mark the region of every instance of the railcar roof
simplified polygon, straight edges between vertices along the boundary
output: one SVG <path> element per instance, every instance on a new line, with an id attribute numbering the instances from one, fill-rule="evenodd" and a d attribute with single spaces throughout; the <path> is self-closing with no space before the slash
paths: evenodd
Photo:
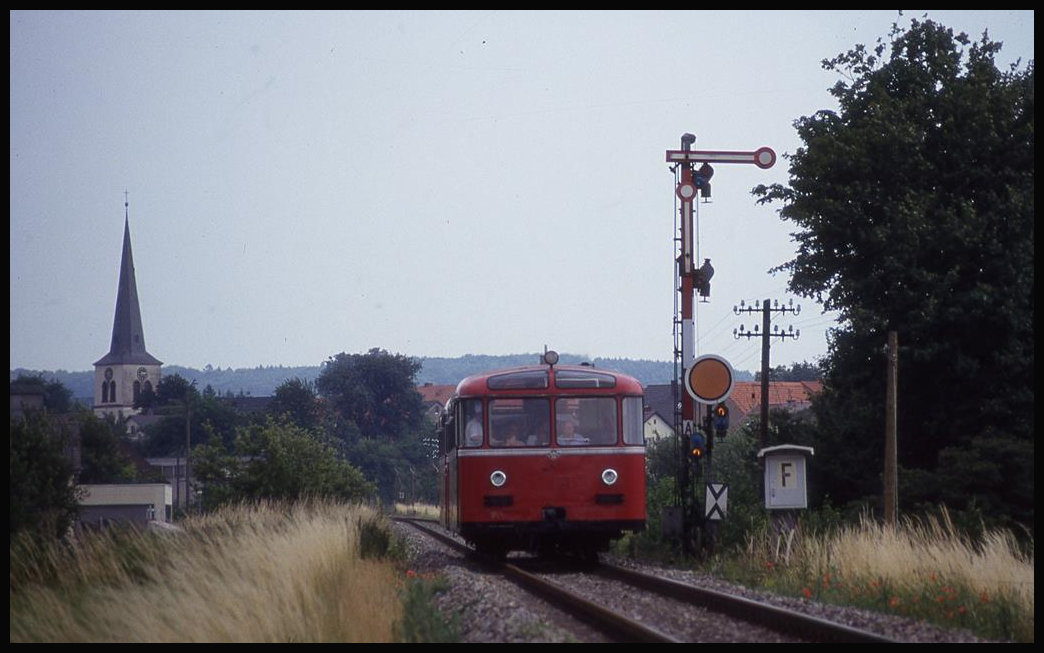
<path id="1" fill-rule="evenodd" d="M 628 394 L 641 394 L 643 390 L 640 382 L 632 376 L 614 370 L 586 365 L 578 365 L 560 364 L 552 366 L 544 364 L 538 364 L 497 369 L 469 376 L 460 381 L 456 387 L 455 396 L 469 396 L 485 394 L 489 392 L 488 382 L 491 378 L 512 375 L 523 375 L 529 373 L 550 371 L 549 388 L 516 388 L 509 391 L 540 392 L 555 388 L 554 375 L 564 372 L 579 375 L 589 374 L 593 377 L 600 375 L 611 376 L 615 381 L 614 392 Z M 592 389 L 577 387 L 576 390 Z"/>

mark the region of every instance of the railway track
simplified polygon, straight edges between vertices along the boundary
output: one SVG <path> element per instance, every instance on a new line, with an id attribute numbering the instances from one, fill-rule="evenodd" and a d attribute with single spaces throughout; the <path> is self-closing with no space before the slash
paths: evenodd
<path id="1" fill-rule="evenodd" d="M 513 558 L 506 560 L 479 559 L 484 566 L 505 576 L 521 587 L 603 634 L 612 641 L 637 642 L 734 641 L 726 638 L 714 639 L 714 632 L 744 632 L 744 641 L 801 642 L 894 642 L 891 638 L 753 600 L 607 564 L 588 565 L 578 572 L 575 564 L 565 565 L 524 558 Z M 430 521 L 400 519 L 459 552 L 474 556 L 471 549 Z M 605 605 L 604 597 L 611 593 L 627 596 L 633 608 L 623 610 Z"/>

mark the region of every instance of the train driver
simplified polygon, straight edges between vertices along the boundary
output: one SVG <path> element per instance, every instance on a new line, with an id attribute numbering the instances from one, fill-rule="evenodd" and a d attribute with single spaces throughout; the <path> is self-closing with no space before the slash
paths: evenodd
<path id="1" fill-rule="evenodd" d="M 562 424 L 561 430 L 557 435 L 559 445 L 577 445 L 589 443 L 589 439 L 577 432 L 578 423 L 575 417 L 569 415 Z"/>

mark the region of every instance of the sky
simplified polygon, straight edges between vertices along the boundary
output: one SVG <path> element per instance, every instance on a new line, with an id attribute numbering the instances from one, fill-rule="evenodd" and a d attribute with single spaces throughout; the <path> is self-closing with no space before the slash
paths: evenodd
<path id="1" fill-rule="evenodd" d="M 696 355 L 717 354 L 739 370 L 760 370 L 761 338 L 735 338 L 732 331 L 760 324 L 760 316 L 733 311 L 741 301 L 794 301 L 801 313 L 773 313 L 773 325 L 801 332 L 799 337 L 771 341 L 771 366 L 813 361 L 825 355 L 836 315 L 787 291 L 788 274 L 768 272 L 795 257 L 794 226 L 778 218 L 779 205 L 757 205 L 752 187 L 789 181 L 786 155 L 801 146 L 793 121 L 837 105 L 827 91 L 839 78 L 820 63 L 861 43 L 872 47 L 898 21 L 927 17 L 977 40 L 985 30 L 1004 45 L 997 64 L 1033 59 L 1032 10 L 927 11 L 853 11 L 368 11 L 324 12 L 11 11 L 10 16 L 10 368 L 89 370 L 110 345 L 127 200 L 136 277 L 147 350 L 166 364 L 200 368 L 318 365 L 339 353 L 363 353 L 373 348 L 416 357 L 517 354 L 550 350 L 593 357 L 672 360 L 675 307 L 675 179 L 665 157 L 687 132 L 697 135 L 693 149 L 750 151 L 771 146 L 779 158 L 770 170 L 736 163 L 715 165 L 710 202 L 697 205 L 697 256 L 715 267 L 709 301 L 696 303 Z"/>

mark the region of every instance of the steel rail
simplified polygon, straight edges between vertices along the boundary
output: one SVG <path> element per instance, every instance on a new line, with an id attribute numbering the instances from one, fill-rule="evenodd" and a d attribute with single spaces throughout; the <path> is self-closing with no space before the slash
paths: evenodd
<path id="1" fill-rule="evenodd" d="M 646 625 L 629 619 L 606 608 L 507 562 L 486 557 L 479 557 L 481 563 L 500 572 L 524 589 L 556 605 L 572 616 L 611 636 L 618 641 L 629 642 L 678 643 L 682 641 Z M 394 518 L 416 528 L 459 551 L 475 555 L 473 550 L 448 535 L 430 527 L 421 520 Z"/>
<path id="2" fill-rule="evenodd" d="M 601 562 L 592 569 L 594 573 L 744 621 L 814 642 L 851 643 L 896 643 L 900 641 L 882 635 L 765 603 L 660 577 Z M 648 626 L 626 618 L 505 561 L 479 557 L 484 564 L 500 571 L 525 589 L 555 603 L 570 614 L 623 641 L 646 642 L 679 642 L 683 641 Z M 445 533 L 423 524 L 436 524 L 432 521 L 396 518 L 411 525 L 459 551 L 475 555 L 473 550 Z"/>
<path id="3" fill-rule="evenodd" d="M 853 643 L 900 643 L 885 636 L 761 602 L 652 575 L 613 565 L 603 563 L 595 569 L 596 573 L 651 591 L 669 596 L 728 616 L 816 642 Z"/>

